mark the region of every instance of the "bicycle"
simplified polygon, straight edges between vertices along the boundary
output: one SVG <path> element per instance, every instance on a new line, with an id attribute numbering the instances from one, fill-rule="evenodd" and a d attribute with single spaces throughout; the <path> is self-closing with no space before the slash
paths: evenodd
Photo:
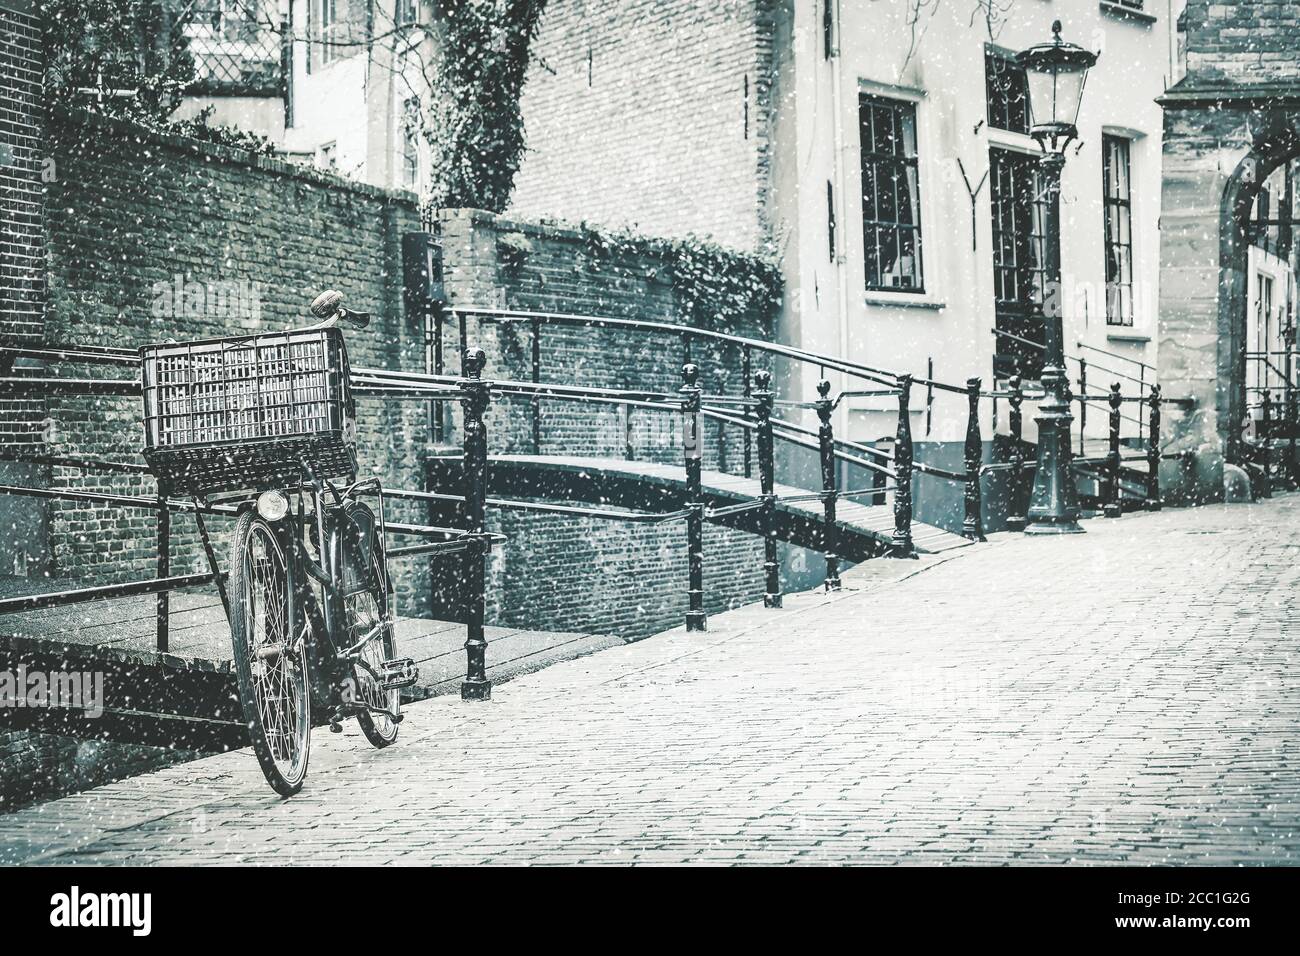
<path id="1" fill-rule="evenodd" d="M 341 721 L 355 715 L 365 738 L 378 749 L 394 743 L 402 718 L 400 692 L 419 678 L 412 660 L 397 657 L 394 596 L 387 564 L 383 488 L 378 479 L 356 480 L 355 407 L 341 326 L 364 329 L 371 317 L 343 308 L 341 294 L 329 290 L 314 299 L 309 311 L 323 322 L 301 330 L 142 347 L 146 461 L 157 478 L 161 495 L 183 491 L 195 499 L 202 541 L 229 620 L 239 701 L 255 754 L 269 786 L 286 798 L 302 789 L 308 766 L 313 711 L 326 714 L 331 731 L 341 731 Z M 228 582 L 223 583 L 198 500 L 237 504 Z M 361 499 L 374 496 L 378 512 Z"/>

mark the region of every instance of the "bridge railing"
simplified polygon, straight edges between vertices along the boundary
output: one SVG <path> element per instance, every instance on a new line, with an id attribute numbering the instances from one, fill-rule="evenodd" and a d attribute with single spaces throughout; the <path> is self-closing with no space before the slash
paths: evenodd
<path id="1" fill-rule="evenodd" d="M 918 474 L 961 485 L 965 509 L 961 535 L 983 541 L 981 476 L 1008 472 L 1013 502 L 1027 502 L 1026 487 L 1033 470 L 1023 439 L 1022 403 L 1039 397 L 1013 378 L 1009 388 L 986 392 L 976 377 L 960 385 L 885 370 L 776 343 L 666 323 L 562 314 L 457 309 L 461 339 L 466 341 L 468 314 L 506 323 L 526 322 L 532 331 L 531 381 L 485 380 L 486 353 L 465 344 L 459 376 L 436 366 L 421 373 L 353 366 L 353 390 L 359 397 L 430 403 L 433 438 L 447 438 L 449 404 L 459 402 L 463 410 L 462 491 L 460 495 L 389 489 L 384 494 L 409 500 L 456 501 L 462 508 L 461 527 L 389 524 L 390 531 L 438 540 L 391 550 L 395 559 L 456 552 L 463 554 L 467 668 L 463 697 L 487 698 L 485 621 L 487 556 L 497 536 L 485 530 L 489 508 L 511 508 L 617 521 L 685 521 L 687 557 L 687 629 L 705 629 L 703 522 L 750 510 L 762 512 L 764 604 L 781 605 L 776 516 L 779 502 L 820 501 L 826 589 L 840 587 L 839 501 L 864 496 L 879 505 L 892 493 L 893 531 L 880 554 L 913 557 L 913 480 Z M 544 502 L 489 498 L 487 409 L 493 394 L 527 401 L 533 413 L 532 434 L 539 441 L 542 401 L 612 404 L 681 416 L 686 507 L 667 513 L 588 508 Z M 682 340 L 684 358 L 689 359 L 692 341 L 708 339 L 741 349 L 742 393 L 709 395 L 700 384 L 700 369 L 693 361 L 683 361 L 683 383 L 676 393 L 541 382 L 540 331 L 548 323 L 677 334 Z M 155 579 L 2 601 L 0 611 L 139 593 L 159 593 L 159 650 L 167 650 L 165 594 L 179 587 L 223 582 L 217 572 L 188 581 L 170 574 L 167 557 L 173 512 L 193 511 L 204 538 L 203 514 L 229 515 L 237 509 L 225 504 L 9 486 L 0 491 L 143 508 L 158 512 L 159 573 Z M 747 474 L 757 451 L 760 494 L 738 504 L 709 510 L 701 484 L 704 420 L 742 430 Z M 1157 387 L 1147 396 L 1125 397 L 1115 385 L 1107 396 L 1081 395 L 1083 401 L 1106 401 L 1110 417 L 1109 451 L 1099 460 L 1080 459 L 1077 466 L 1102 470 L 1107 511 L 1118 507 L 1124 458 L 1119 429 L 1125 403 L 1142 402 L 1148 438 L 1145 500 L 1157 507 L 1161 396 Z M 917 386 L 963 399 L 967 410 L 961 471 L 916 459 L 911 423 L 913 390 Z M 76 378 L 13 372 L 12 353 L 0 383 L 0 396 L 139 395 L 138 379 Z M 894 399 L 897 415 L 891 451 L 834 435 L 833 412 L 845 400 L 864 397 Z M 753 368 L 759 354 L 841 373 L 871 386 L 831 395 L 831 383 L 821 377 L 814 400 L 778 399 L 769 370 Z M 817 452 L 821 489 L 805 494 L 777 496 L 776 441 Z M 1009 405 L 1014 457 L 1006 464 L 982 464 L 981 401 L 1004 401 Z M 78 347 L 9 351 L 57 362 L 125 367 L 139 363 L 135 351 Z M 860 489 L 839 488 L 840 463 L 862 468 L 872 476 L 872 486 Z M 778 407 L 815 412 L 816 429 L 774 415 Z M 27 456 L 16 459 L 75 467 L 71 457 Z M 82 465 L 141 471 L 144 465 L 83 461 Z M 1016 520 L 1023 526 L 1023 510 L 1013 505 Z"/>

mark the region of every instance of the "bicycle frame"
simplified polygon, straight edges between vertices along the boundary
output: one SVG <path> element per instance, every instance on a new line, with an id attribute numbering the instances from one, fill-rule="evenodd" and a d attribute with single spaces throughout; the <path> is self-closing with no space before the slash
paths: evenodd
<path id="1" fill-rule="evenodd" d="M 316 479 L 305 467 L 309 479 L 297 488 L 281 491 L 291 499 L 291 511 L 278 521 L 270 523 L 282 543 L 286 562 L 286 580 L 290 635 L 302 635 L 313 705 L 336 720 L 360 708 L 374 711 L 351 690 L 353 666 L 369 667 L 359 654 L 367 644 L 382 637 L 385 628 L 395 627 L 392 587 L 385 587 L 386 597 L 379 625 L 351 645 L 340 644 L 345 619 L 344 600 L 342 523 L 349 520 L 347 505 L 358 500 L 362 492 L 372 492 L 377 498 L 375 539 L 380 553 L 380 572 L 387 578 L 386 529 L 382 486 L 376 478 L 351 483 L 341 491 L 327 480 Z M 318 544 L 319 562 L 311 556 L 304 540 L 313 524 Z M 319 600 L 311 584 L 313 580 L 322 589 Z M 310 516 L 305 509 L 308 498 L 312 504 Z M 252 501 L 246 501 L 244 508 L 256 507 Z"/>

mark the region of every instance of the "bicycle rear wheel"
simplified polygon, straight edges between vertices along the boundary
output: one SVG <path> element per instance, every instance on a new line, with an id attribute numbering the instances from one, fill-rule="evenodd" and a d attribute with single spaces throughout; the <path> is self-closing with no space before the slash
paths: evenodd
<path id="1" fill-rule="evenodd" d="M 231 635 L 240 701 L 253 748 L 268 784 L 279 794 L 288 797 L 300 791 L 306 774 L 310 747 L 310 699 L 305 648 L 300 635 L 291 634 L 288 571 L 284 551 L 272 527 L 250 510 L 239 515 L 234 532 L 230 601 Z"/>
<path id="2" fill-rule="evenodd" d="M 349 643 L 356 642 L 382 624 L 382 632 L 360 650 L 361 662 L 354 666 L 358 702 L 382 712 L 367 709 L 357 712 L 358 724 L 369 742 L 378 749 L 388 746 L 396 740 L 399 723 L 391 715 L 400 715 L 400 690 L 383 688 L 376 676 L 385 672 L 384 663 L 397 657 L 394 621 L 391 612 L 391 583 L 377 536 L 369 533 L 347 534 L 358 527 L 346 525 L 343 546 L 344 580 L 355 586 L 365 584 L 343 599 L 343 605 Z M 372 529 L 376 527 L 373 514 L 365 504 L 356 503 L 350 511 L 360 527 Z"/>

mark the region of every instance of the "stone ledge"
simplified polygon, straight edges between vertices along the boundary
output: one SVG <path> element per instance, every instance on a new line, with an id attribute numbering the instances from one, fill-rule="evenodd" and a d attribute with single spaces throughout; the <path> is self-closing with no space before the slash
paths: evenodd
<path id="1" fill-rule="evenodd" d="M 1144 28 L 1149 28 L 1157 22 L 1157 17 L 1150 13 L 1105 0 L 1101 0 L 1100 9 L 1102 13 L 1117 19 L 1128 21 Z"/>

